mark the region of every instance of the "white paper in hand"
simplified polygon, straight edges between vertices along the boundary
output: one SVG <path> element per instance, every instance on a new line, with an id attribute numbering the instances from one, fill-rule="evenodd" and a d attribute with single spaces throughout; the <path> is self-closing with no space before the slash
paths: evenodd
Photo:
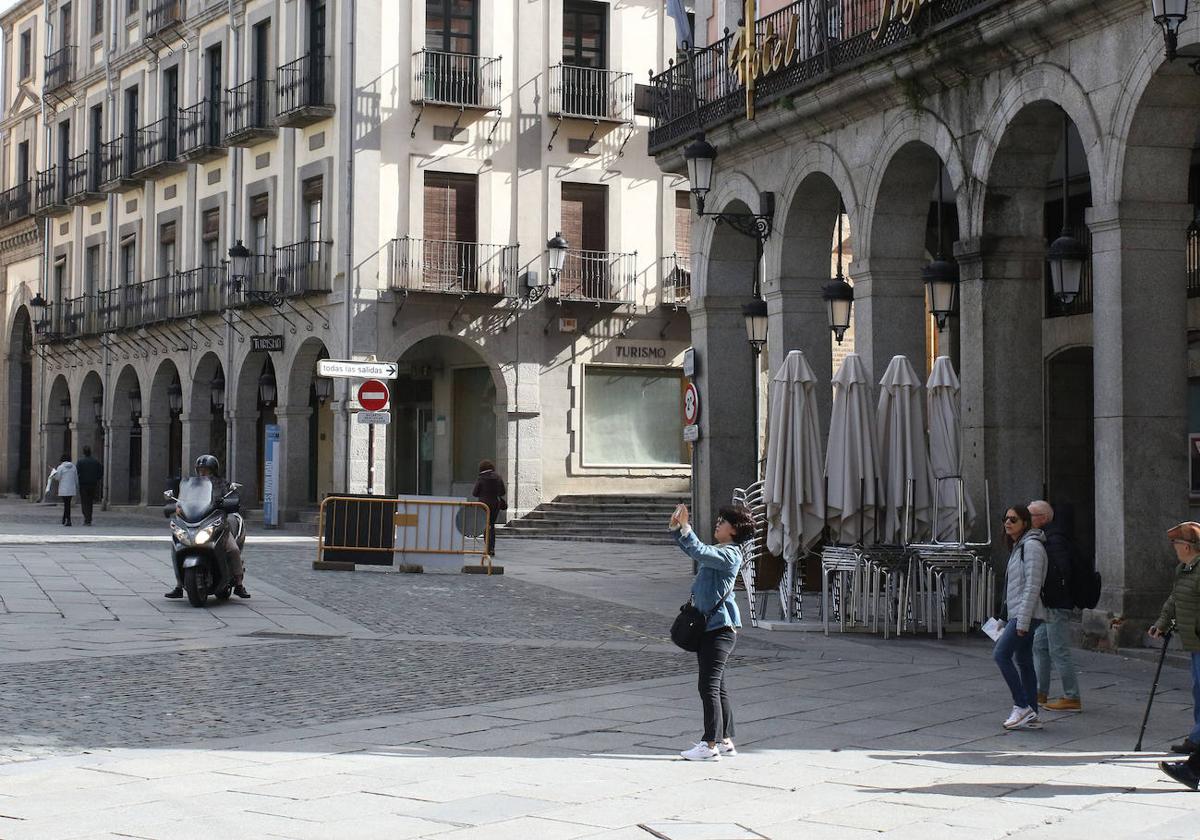
<path id="1" fill-rule="evenodd" d="M 997 641 L 1001 635 L 1006 623 L 994 617 L 990 617 L 981 627 L 981 630 L 990 637 L 993 641 Z"/>

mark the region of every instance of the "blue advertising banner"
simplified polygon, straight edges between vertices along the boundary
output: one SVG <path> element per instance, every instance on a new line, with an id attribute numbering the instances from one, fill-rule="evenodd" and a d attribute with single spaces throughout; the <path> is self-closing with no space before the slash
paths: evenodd
<path id="1" fill-rule="evenodd" d="M 280 441 L 280 427 L 276 424 L 266 424 L 265 429 L 263 487 L 263 504 L 264 524 L 268 527 L 278 527 L 280 514 L 279 505 L 279 472 L 281 452 Z"/>

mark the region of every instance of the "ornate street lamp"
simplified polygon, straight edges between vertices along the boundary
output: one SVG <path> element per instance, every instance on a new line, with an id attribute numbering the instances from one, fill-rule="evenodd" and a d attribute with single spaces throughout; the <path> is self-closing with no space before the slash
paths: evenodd
<path id="1" fill-rule="evenodd" d="M 333 382 L 331 378 L 318 376 L 314 378 L 313 383 L 315 394 L 319 403 L 323 406 L 332 395 L 333 386 Z"/>
<path id="2" fill-rule="evenodd" d="M 263 372 L 258 381 L 260 401 L 264 407 L 269 407 L 275 405 L 277 394 L 277 386 L 273 371 L 269 368 Z"/>
<path id="3" fill-rule="evenodd" d="M 38 313 L 34 322 L 34 330 L 36 334 L 43 335 L 49 330 L 49 314 L 48 310 L 51 304 L 38 292 L 30 301 L 30 305 L 36 309 Z"/>
<path id="4" fill-rule="evenodd" d="M 944 259 L 943 243 L 944 233 L 942 213 L 943 209 L 942 193 L 943 189 L 942 164 L 939 160 L 938 177 L 937 212 L 938 239 L 937 252 L 934 259 L 922 271 L 922 280 L 927 290 L 929 308 L 936 321 L 939 332 L 945 329 L 948 318 L 954 311 L 956 307 L 959 279 L 958 269 L 955 265 Z"/>
<path id="5" fill-rule="evenodd" d="M 830 328 L 838 344 L 842 343 L 845 333 L 850 328 L 854 295 L 853 288 L 847 281 L 843 274 L 843 233 L 842 218 L 845 208 L 839 205 L 837 228 L 837 268 L 836 275 L 822 287 L 822 298 L 826 301 Z"/>
<path id="6" fill-rule="evenodd" d="M 1064 109 L 1063 116 L 1062 220 L 1061 234 L 1049 247 L 1047 255 L 1051 276 L 1053 292 L 1058 300 L 1065 305 L 1071 304 L 1080 292 L 1083 266 L 1089 255 L 1088 251 L 1072 234 L 1068 216 L 1069 193 L 1069 119 Z"/>
<path id="7" fill-rule="evenodd" d="M 71 421 L 71 403 L 69 399 L 65 398 L 60 401 L 60 407 L 62 411 L 63 421 L 64 424 L 69 425 Z"/>
<path id="8" fill-rule="evenodd" d="M 210 386 L 211 404 L 213 409 L 218 412 L 224 409 L 225 395 L 225 381 L 222 372 L 218 370 L 211 381 Z"/>
<path id="9" fill-rule="evenodd" d="M 168 386 L 167 390 L 169 410 L 172 416 L 177 416 L 182 414 L 182 391 L 181 384 L 177 381 L 172 381 Z"/>
<path id="10" fill-rule="evenodd" d="M 707 142 L 703 136 L 699 136 L 686 146 L 683 152 L 687 167 L 692 193 L 696 198 L 699 215 L 704 215 L 704 207 L 706 197 L 711 188 L 712 175 L 714 162 L 717 156 L 717 149 Z"/>
<path id="11" fill-rule="evenodd" d="M 229 270 L 230 278 L 236 282 L 246 280 L 249 276 L 249 265 L 252 252 L 239 240 L 227 251 L 230 262 Z"/>
<path id="12" fill-rule="evenodd" d="M 142 414 L 142 406 L 140 388 L 138 385 L 134 385 L 129 394 L 130 410 L 131 420 L 137 422 L 140 418 Z"/>
<path id="13" fill-rule="evenodd" d="M 755 356 L 760 354 L 767 338 L 768 318 L 767 302 L 761 298 L 756 298 L 751 302 L 744 305 L 742 310 L 746 327 L 748 341 Z"/>
<path id="14" fill-rule="evenodd" d="M 760 192 L 760 213 L 709 213 L 705 211 L 705 199 L 711 188 L 714 162 L 718 151 L 701 135 L 692 141 L 684 150 L 692 193 L 696 200 L 697 216 L 711 218 L 729 225 L 742 234 L 756 238 L 760 248 L 771 233 L 774 208 L 774 192 Z"/>
<path id="15" fill-rule="evenodd" d="M 524 278 L 526 289 L 526 298 L 531 303 L 536 303 L 548 290 L 559 282 L 565 264 L 567 253 L 570 247 L 569 243 L 559 230 L 546 244 L 546 250 L 548 257 L 547 269 L 548 279 L 546 283 L 539 283 L 537 271 L 526 271 Z"/>
<path id="16" fill-rule="evenodd" d="M 1188 0 L 1151 0 L 1153 19 L 1161 28 L 1163 32 L 1165 45 L 1165 56 L 1168 61 L 1173 61 L 1177 56 L 1177 45 L 1178 33 L 1183 23 L 1187 18 L 1188 8 Z"/>
<path id="17" fill-rule="evenodd" d="M 103 425 L 103 397 L 100 395 L 96 395 L 92 401 L 93 405 L 94 419 L 97 426 Z"/>

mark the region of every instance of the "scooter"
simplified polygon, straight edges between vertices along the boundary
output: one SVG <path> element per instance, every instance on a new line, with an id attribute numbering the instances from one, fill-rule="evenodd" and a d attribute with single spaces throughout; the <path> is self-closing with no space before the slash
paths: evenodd
<path id="1" fill-rule="evenodd" d="M 169 501 L 164 507 L 164 516 L 168 519 L 172 537 L 172 561 L 177 579 L 181 582 L 192 607 L 205 607 L 210 593 L 222 602 L 229 598 L 235 583 L 230 559 L 221 548 L 227 531 L 232 533 L 240 549 L 245 543 L 245 525 L 240 510 L 239 484 L 233 482 L 223 498 L 215 499 L 211 480 L 207 477 L 192 477 L 181 480 L 177 497 L 166 491 L 163 496 Z"/>

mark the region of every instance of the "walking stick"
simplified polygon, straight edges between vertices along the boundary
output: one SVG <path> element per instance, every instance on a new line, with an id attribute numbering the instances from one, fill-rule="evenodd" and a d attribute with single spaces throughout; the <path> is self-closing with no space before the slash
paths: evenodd
<path id="1" fill-rule="evenodd" d="M 1148 721 L 1153 700 L 1157 689 L 1169 642 L 1175 627 L 1175 622 L 1173 618 L 1163 636 L 1162 646 L 1151 691 L 1141 725 L 1138 739 L 1134 751 L 1141 752 L 1143 737 Z"/>

